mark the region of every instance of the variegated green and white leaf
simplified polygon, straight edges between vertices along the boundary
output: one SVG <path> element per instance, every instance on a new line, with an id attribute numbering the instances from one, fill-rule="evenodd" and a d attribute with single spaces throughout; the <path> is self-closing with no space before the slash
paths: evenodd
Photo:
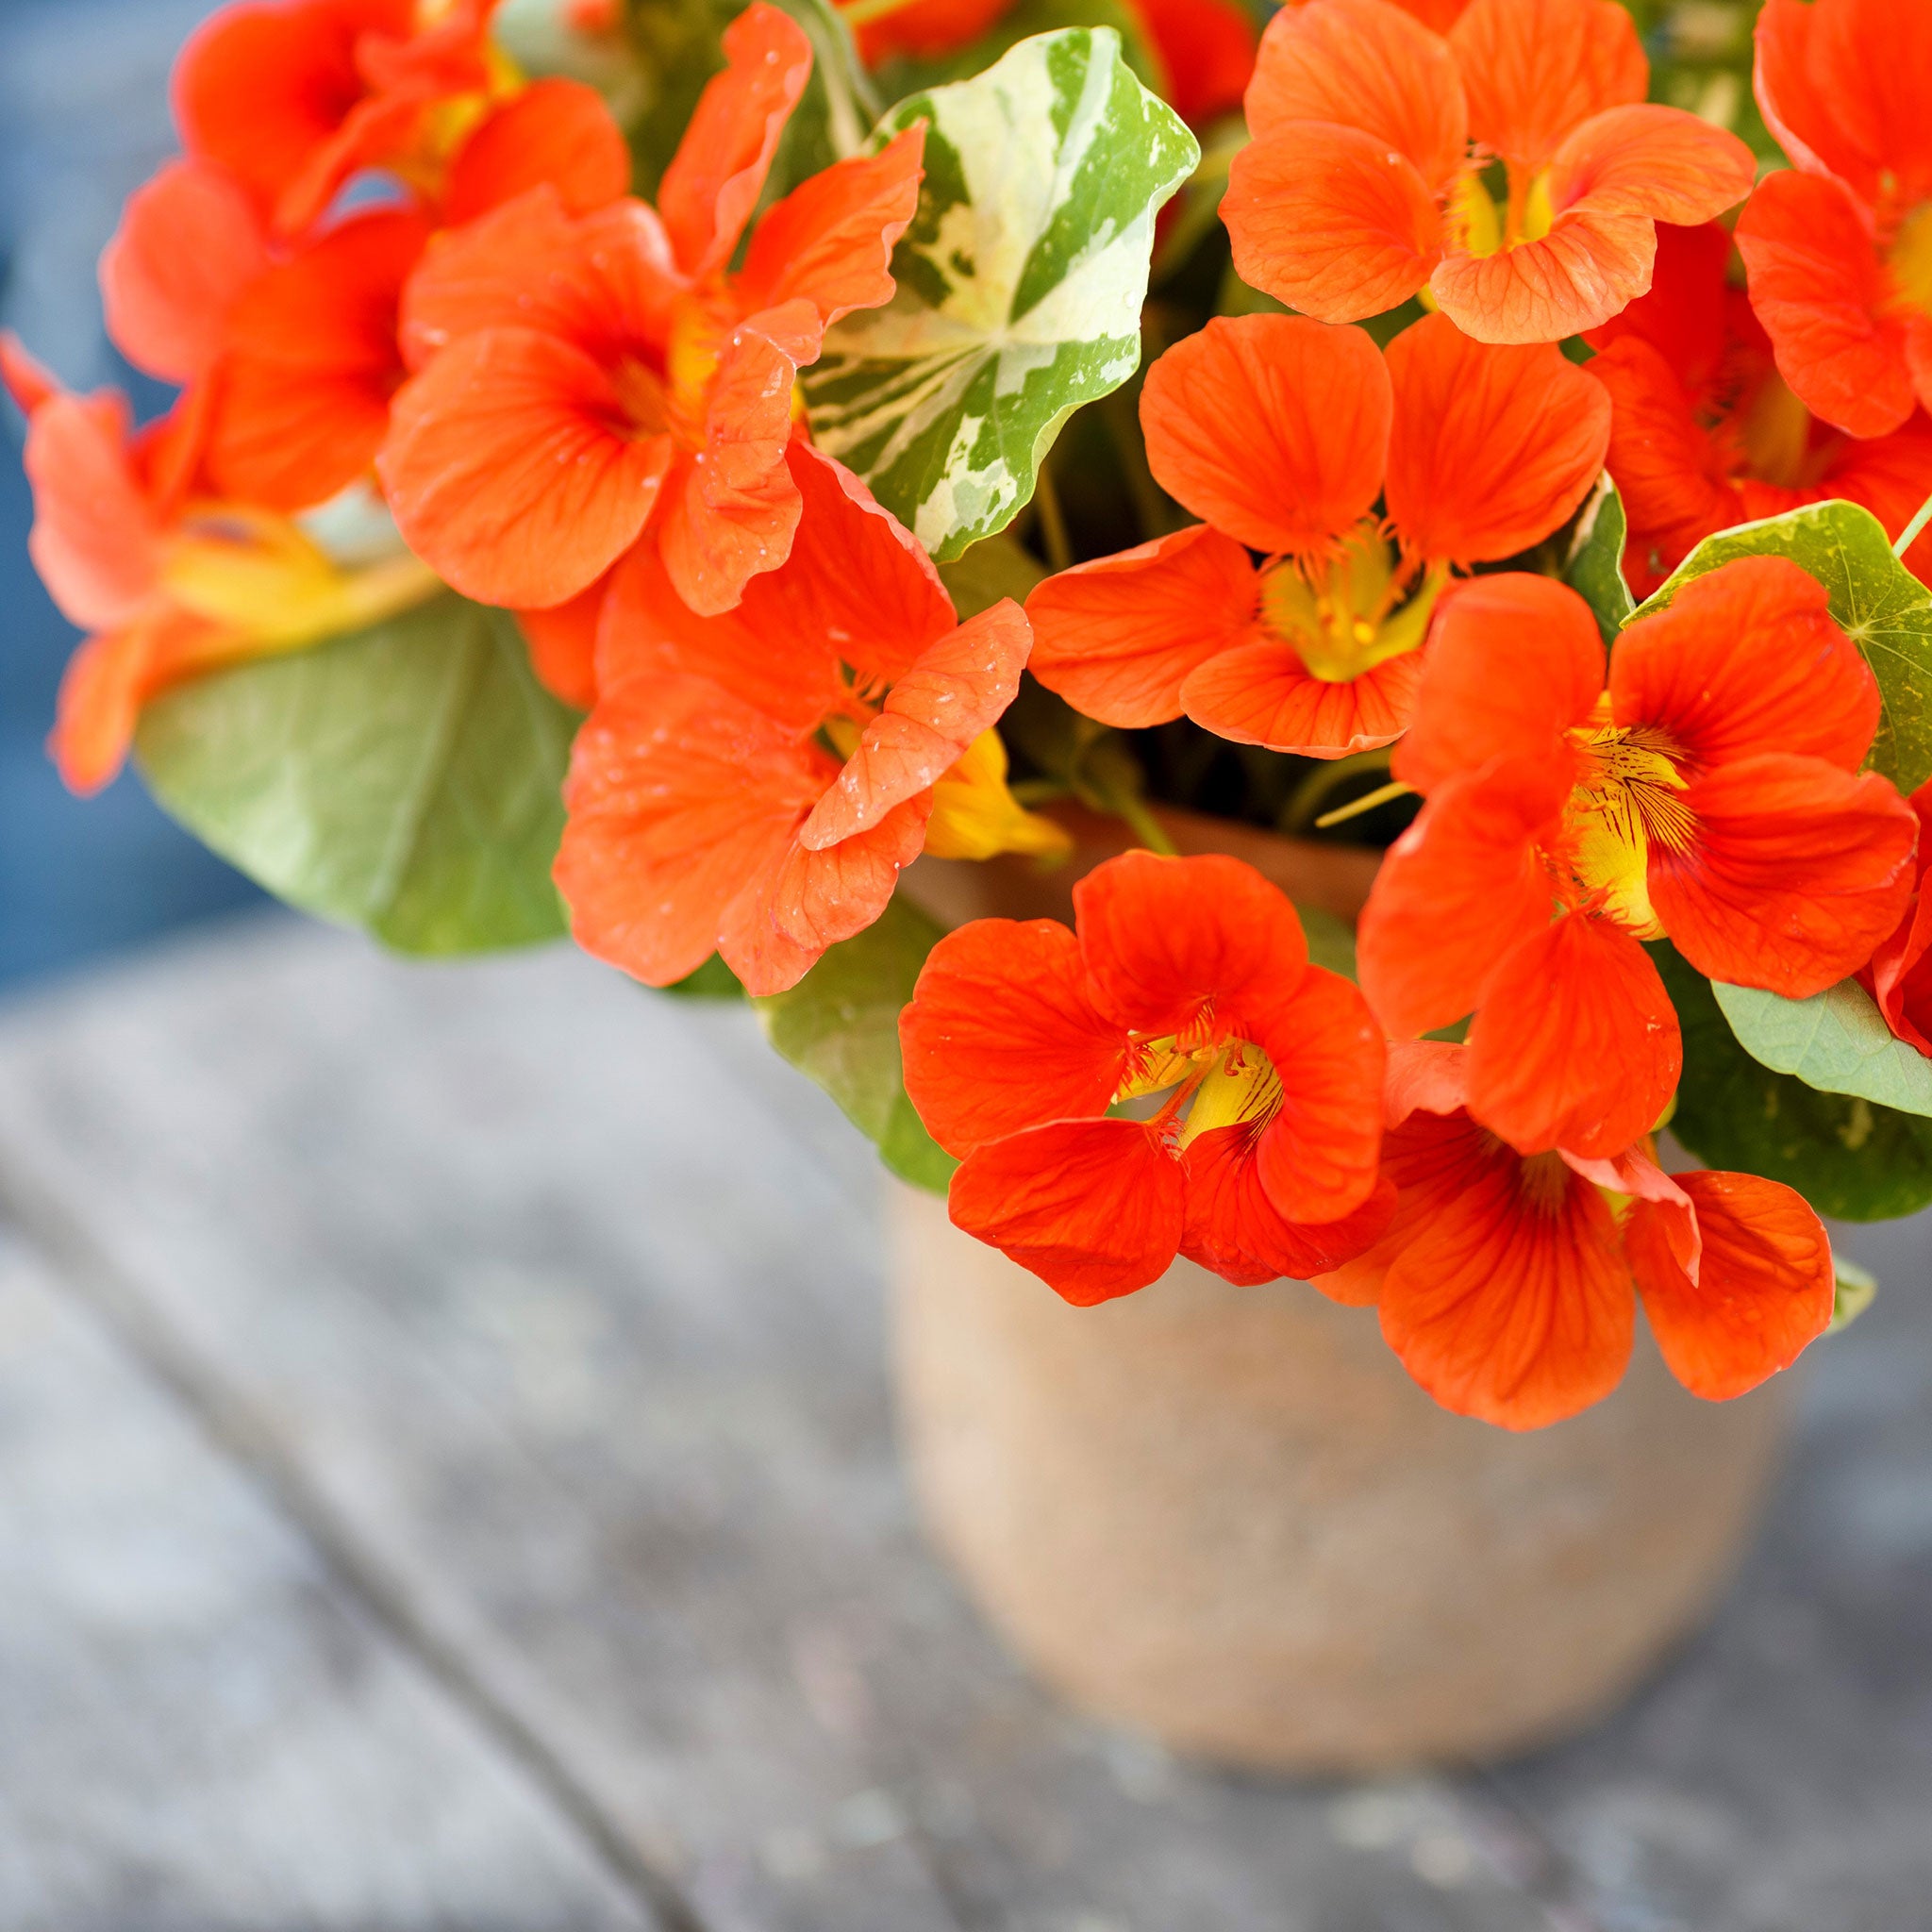
<path id="1" fill-rule="evenodd" d="M 937 558 L 949 560 L 1008 524 L 1032 496 L 1040 463 L 1071 411 L 1120 386 L 1137 368 L 1156 213 L 1197 164 L 1199 149 L 1184 123 L 1133 76 L 1109 28 L 1076 28 L 1033 37 L 976 78 L 913 95 L 890 112 L 874 139 L 882 142 L 916 121 L 927 121 L 926 173 L 917 216 L 893 256 L 898 292 L 887 308 L 851 315 L 827 333 L 824 357 L 805 378 L 815 441 L 860 475 Z"/>

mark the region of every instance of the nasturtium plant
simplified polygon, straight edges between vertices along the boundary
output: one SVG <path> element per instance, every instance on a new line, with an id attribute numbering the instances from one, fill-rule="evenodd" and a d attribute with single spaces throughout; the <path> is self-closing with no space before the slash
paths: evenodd
<path id="1" fill-rule="evenodd" d="M 453 955 L 557 938 L 566 926 L 549 874 L 564 822 L 560 790 L 576 717 L 533 678 L 524 641 L 510 616 L 445 594 L 371 628 L 207 676 L 166 692 L 144 710 L 135 753 L 158 801 L 205 843 L 279 897 L 318 916 L 364 928 L 397 951 Z"/>
<path id="2" fill-rule="evenodd" d="M 1619 1386 L 1639 1292 L 1666 1362 L 1694 1394 L 1726 1400 L 1777 1374 L 1866 1294 L 1818 1216 L 1897 1216 L 1932 1202 L 1932 1067 L 1888 1031 L 1926 1038 L 1911 790 L 1932 779 L 1932 599 L 1886 541 L 1930 576 L 1928 393 L 1892 308 L 1914 241 L 1878 191 L 1913 164 L 1908 129 L 1858 126 L 1846 77 L 1899 54 L 1868 0 L 1712 8 L 1689 0 L 1489 0 L 1367 7 L 1346 0 L 508 0 L 466 6 L 225 0 L 195 31 L 174 78 L 184 151 L 131 196 L 103 265 L 106 326 L 122 355 L 177 392 L 165 419 L 65 390 L 23 343 L 0 339 L 0 387 L 25 419 L 36 563 L 83 640 L 63 677 L 49 749 L 75 791 L 99 791 L 135 751 L 163 803 L 274 892 L 412 952 L 466 952 L 562 934 L 643 986 L 750 1003 L 766 1033 L 954 1223 L 1082 1307 L 1149 1287 L 1181 1256 L 1232 1283 L 1376 1281 L 1380 1329 L 1418 1384 L 1447 1408 L 1520 1429 L 1573 1416 Z M 921 888 L 989 860 L 973 900 L 1055 918 L 934 924 Z M 1757 94 L 1804 99 L 1809 152 L 1782 155 L 1742 100 Z M 1631 659 L 1632 596 L 1704 538 L 1657 597 L 1675 610 Z M 1535 174 L 1592 155 L 1551 233 Z M 1602 1318 L 1516 1347 L 1552 1296 Z M 1796 485 L 1839 500 L 1725 529 Z M 1813 1001 L 1748 991 L 1774 952 Z M 1657 1166 L 1662 1122 L 1713 1172 Z M 1494 129 L 1536 125 L 1541 158 L 1497 156 Z M 1554 72 L 1612 75 L 1608 93 L 1553 97 Z M 1472 117 L 1391 112 L 1425 94 Z"/>
<path id="3" fill-rule="evenodd" d="M 1703 540 L 1639 613 L 1664 608 L 1682 585 L 1742 556 L 1788 556 L 1826 588 L 1833 618 L 1858 644 L 1878 681 L 1885 710 L 1868 764 L 1908 793 L 1932 777 L 1932 593 L 1897 558 L 1883 527 L 1867 508 L 1836 499 L 1739 526 Z"/>
<path id="4" fill-rule="evenodd" d="M 901 893 L 869 929 L 831 948 L 793 988 L 752 1002 L 767 1039 L 778 1054 L 821 1087 L 867 1138 L 877 1143 L 884 1165 L 904 1179 L 942 1193 L 957 1163 L 931 1139 L 905 1092 L 898 1026 L 901 1010 L 910 999 L 922 966 L 944 930 Z"/>
<path id="5" fill-rule="evenodd" d="M 1908 1215 L 1932 1202 L 1932 1121 L 1854 1094 L 1827 1092 L 1761 1063 L 1740 1046 L 1710 984 L 1663 941 L 1648 947 L 1671 995 L 1683 1033 L 1684 1066 L 1669 1130 L 1685 1147 L 1711 1169 L 1754 1173 L 1792 1187 L 1822 1213 L 1857 1222 Z"/>
<path id="6" fill-rule="evenodd" d="M 976 78 L 919 93 L 891 110 L 874 138 L 881 142 L 918 121 L 926 121 L 925 176 L 916 217 L 892 257 L 898 292 L 886 308 L 851 314 L 828 330 L 822 358 L 804 378 L 817 444 L 856 471 L 938 560 L 951 559 L 1007 525 L 1032 497 L 1040 463 L 1072 410 L 1116 389 L 1137 370 L 1156 214 L 1198 162 L 1199 148 L 1183 122 L 1132 75 L 1112 30 L 1076 28 L 1032 38 Z"/>

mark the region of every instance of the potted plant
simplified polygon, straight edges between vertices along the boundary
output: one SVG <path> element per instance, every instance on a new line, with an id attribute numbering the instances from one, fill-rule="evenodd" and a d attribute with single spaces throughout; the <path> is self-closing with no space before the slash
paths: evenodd
<path id="1" fill-rule="evenodd" d="M 0 358 L 26 427 L 39 569 L 87 638 L 65 677 L 51 747 L 70 785 L 97 789 L 130 757 L 167 808 L 274 892 L 410 954 L 450 955 L 561 937 L 675 995 L 750 999 L 774 1047 L 833 1094 L 891 1170 L 908 1447 L 933 1526 L 1008 1637 L 1078 1701 L 1224 1759 L 1331 1770 L 1495 1754 L 1575 1724 L 1622 1691 L 1722 1585 L 1776 1453 L 1780 1372 L 1871 1294 L 1819 1219 L 1907 1214 L 1932 1200 L 1932 1016 L 1919 829 L 1932 751 L 1924 187 L 1887 75 L 1932 70 L 1932 20 L 1842 0 L 1768 0 L 1748 41 L 1634 0 L 237 0 L 190 39 L 174 82 L 183 153 L 132 196 L 101 269 L 114 341 L 179 397 L 140 428 L 115 396 L 72 396 L 15 342 Z"/>

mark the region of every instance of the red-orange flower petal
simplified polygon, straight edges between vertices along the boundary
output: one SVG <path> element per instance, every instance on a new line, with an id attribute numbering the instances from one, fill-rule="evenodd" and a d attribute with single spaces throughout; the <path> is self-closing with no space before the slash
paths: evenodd
<path id="1" fill-rule="evenodd" d="M 1873 157 L 1839 125 L 1838 113 L 1820 61 L 1814 74 L 1812 28 L 1819 10 L 1812 0 L 1765 0 L 1756 25 L 1755 92 L 1768 125 L 1796 167 L 1815 175 L 1836 175 L 1868 202 L 1876 198 L 1879 169 Z M 1895 30 L 1885 34 L 1888 43 L 1895 40 Z M 1896 17 L 1886 25 L 1896 30 Z"/>
<path id="2" fill-rule="evenodd" d="M 751 995 L 763 998 L 788 990 L 801 980 L 827 949 L 863 931 L 883 913 L 894 891 L 900 873 L 920 855 L 934 805 L 930 791 L 900 802 L 868 828 L 823 849 L 808 849 L 793 837 L 774 867 L 754 876 L 727 909 L 719 936 L 719 953 Z"/>
<path id="3" fill-rule="evenodd" d="M 893 685 L 877 715 L 867 724 L 837 783 L 820 800 L 800 832 L 801 845 L 819 851 L 869 829 L 895 806 L 927 789 L 956 764 L 971 743 L 997 722 L 1016 694 L 1031 643 L 1031 629 L 1021 608 L 1007 598 L 936 641 Z"/>
<path id="4" fill-rule="evenodd" d="M 1514 945 L 1534 941 L 1550 922 L 1553 884 L 1532 842 L 1553 824 L 1570 789 L 1568 774 L 1541 758 L 1504 760 L 1477 774 L 1453 778 L 1431 795 L 1421 815 L 1391 849 L 1378 874 L 1359 926 L 1359 984 L 1390 1035 L 1402 1039 L 1451 1024 L 1474 1009 L 1498 962 Z"/>
<path id="5" fill-rule="evenodd" d="M 1612 415 L 1608 397 L 1553 343 L 1506 348 L 1475 342 L 1440 314 L 1423 319 L 1395 338 L 1386 354 L 1396 404 L 1387 462 L 1387 511 L 1408 552 L 1459 563 L 1500 559 L 1529 548 L 1567 521 L 1603 471 Z"/>
<path id="6" fill-rule="evenodd" d="M 861 58 L 869 65 L 876 65 L 895 55 L 927 58 L 950 53 L 978 39 L 1010 10 L 1015 0 L 912 0 L 855 27 L 855 37 Z M 851 0 L 837 0 L 842 8 Z"/>
<path id="7" fill-rule="evenodd" d="M 1426 1211 L 1384 1274 L 1378 1298 L 1382 1332 L 1411 1375 L 1444 1407 L 1516 1430 L 1540 1427 L 1578 1412 L 1614 1390 L 1627 1364 L 1634 1331 L 1635 1295 L 1617 1247 L 1614 1223 L 1599 1191 L 1552 1154 L 1524 1161 L 1464 1117 L 1420 1116 L 1391 1137 L 1391 1172 L 1402 1185 L 1409 1164 L 1425 1170 L 1409 1187 L 1427 1188 Z"/>
<path id="8" fill-rule="evenodd" d="M 1486 983 L 1470 1034 L 1467 1071 L 1470 1111 L 1524 1154 L 1560 1147 L 1590 1158 L 1613 1156 L 1654 1128 L 1675 1089 L 1683 1060 L 1678 1020 L 1656 968 L 1636 940 L 1607 921 L 1572 912 L 1515 945 Z"/>
<path id="9" fill-rule="evenodd" d="M 998 1247 L 1076 1306 L 1091 1306 L 1138 1291 L 1162 1275 L 1175 1257 L 1184 1226 L 1185 1183 L 1181 1166 L 1146 1124 L 1122 1120 L 1052 1122 L 975 1149 L 954 1175 L 948 1200 L 954 1224 Z"/>
<path id="10" fill-rule="evenodd" d="M 69 620 L 86 629 L 113 632 L 131 624 L 152 594 L 159 569 L 162 527 L 142 487 L 128 454 L 128 411 L 124 398 L 104 392 L 85 398 L 57 392 L 42 401 L 29 419 L 24 461 L 35 502 L 35 519 L 28 541 L 30 556 L 50 594 Z"/>
<path id="11" fill-rule="evenodd" d="M 416 26 L 414 0 L 247 0 L 217 10 L 185 42 L 173 72 L 175 115 L 189 154 L 217 161 L 249 188 L 266 212 L 308 165 L 318 148 L 331 141 L 368 88 L 357 61 L 358 42 L 367 33 L 407 38 Z"/>
<path id="12" fill-rule="evenodd" d="M 1373 341 L 1362 330 L 1332 328 L 1300 317 L 1218 318 L 1165 353 L 1148 373 L 1140 406 L 1150 466 L 1164 488 L 1208 523 L 1258 550 L 1305 552 L 1320 548 L 1366 514 L 1381 489 L 1393 403 L 1388 372 Z"/>
<path id="13" fill-rule="evenodd" d="M 458 150 L 443 185 L 441 214 L 446 226 L 462 225 L 545 182 L 555 188 L 562 207 L 572 214 L 585 214 L 617 201 L 628 193 L 632 161 L 625 137 L 600 94 L 589 85 L 563 77 L 547 77 L 524 88 L 487 117 Z"/>
<path id="14" fill-rule="evenodd" d="M 1231 238 L 1234 265 L 1243 280 L 1312 317 L 1333 324 L 1350 323 L 1392 309 L 1424 288 L 1443 258 L 1444 223 L 1436 197 L 1412 162 L 1391 153 L 1387 142 L 1358 128 L 1324 123 L 1292 123 L 1253 142 L 1234 158 L 1221 212 Z"/>
<path id="15" fill-rule="evenodd" d="M 1473 0 L 1447 36 L 1467 93 L 1470 137 L 1530 175 L 1548 165 L 1573 129 L 1604 110 L 1645 99 L 1649 69 L 1630 14 L 1612 0 Z"/>
<path id="16" fill-rule="evenodd" d="M 1678 797 L 1695 823 L 1693 842 L 1680 855 L 1651 848 L 1650 898 L 1674 942 L 1689 961 L 1709 978 L 1763 988 L 1791 998 L 1808 998 L 1859 969 L 1899 922 L 1913 886 L 1914 814 L 1887 781 L 1872 773 L 1855 776 L 1816 758 L 1764 754 L 1724 765 L 1692 778 Z"/>
<path id="17" fill-rule="evenodd" d="M 943 937 L 929 955 L 899 1025 L 907 1091 L 925 1125 L 941 1146 L 958 1156 L 1046 1119 L 1097 1117 L 1105 1111 L 1120 1085 L 1128 1052 L 1121 1027 L 1093 1008 L 1078 941 L 1067 927 L 1055 921 L 979 920 Z"/>
<path id="18" fill-rule="evenodd" d="M 395 341 L 402 288 L 429 237 L 427 221 L 409 212 L 381 211 L 353 218 L 259 276 L 233 307 L 209 420 L 206 462 L 211 481 L 222 494 L 289 513 L 325 501 L 370 469 L 389 425 L 390 399 L 404 374 Z"/>
<path id="19" fill-rule="evenodd" d="M 1373 1247 L 1385 1235 L 1395 1205 L 1395 1190 L 1378 1179 L 1366 1202 L 1347 1215 L 1319 1224 L 1296 1223 L 1281 1215 L 1261 1184 L 1254 1128 L 1241 1124 L 1208 1130 L 1191 1141 L 1184 1152 L 1187 1182 L 1183 1256 L 1241 1286 L 1283 1277 L 1304 1280 L 1342 1268 Z"/>
<path id="20" fill-rule="evenodd" d="M 1659 1348 L 1675 1376 L 1695 1394 L 1718 1401 L 1742 1394 L 1789 1364 L 1829 1325 L 1835 1300 L 1835 1275 L 1828 1238 L 1817 1215 L 1794 1190 L 1753 1174 L 1698 1172 L 1674 1176 L 1694 1208 L 1701 1250 L 1694 1281 L 1671 1246 L 1670 1208 L 1641 1199 L 1633 1204 L 1624 1232 L 1624 1247 Z"/>
<path id="21" fill-rule="evenodd" d="M 560 701 L 581 710 L 589 710 L 596 700 L 596 639 L 611 579 L 606 575 L 568 602 L 547 608 L 524 610 L 514 613 L 530 653 L 532 667 L 540 681 Z"/>
<path id="22" fill-rule="evenodd" d="M 1712 767 L 1761 753 L 1803 754 L 1855 772 L 1869 751 L 1880 719 L 1881 700 L 1875 678 L 1857 644 L 1830 617 L 1825 588 L 1787 557 L 1740 558 L 1682 587 L 1667 608 L 1630 625 L 1619 639 L 1608 677 L 1614 724 L 1661 726 L 1675 747 L 1698 766 Z"/>
<path id="23" fill-rule="evenodd" d="M 1436 615 L 1412 724 L 1392 762 L 1393 775 L 1425 792 L 1497 758 L 1531 757 L 1561 774 L 1563 735 L 1588 720 L 1604 688 L 1605 652 L 1593 618 L 1580 595 L 1553 578 L 1510 572 L 1478 578 L 1456 590 Z"/>
<path id="24" fill-rule="evenodd" d="M 1259 139 L 1291 124 L 1324 123 L 1358 130 L 1408 161 L 1433 195 L 1446 192 L 1462 171 L 1469 130 L 1463 79 L 1448 45 L 1404 10 L 1382 0 L 1314 0 L 1314 4 L 1278 11 L 1263 35 L 1245 105 L 1251 131 Z"/>
<path id="25" fill-rule="evenodd" d="M 685 289 L 657 215 L 638 201 L 624 201 L 587 216 L 572 217 L 555 188 L 545 183 L 458 231 L 438 236 L 404 293 L 400 343 L 408 367 L 420 370 L 435 353 L 464 336 L 501 326 L 530 329 L 562 338 L 596 360 L 612 364 L 652 343 L 661 348 Z"/>
<path id="26" fill-rule="evenodd" d="M 557 883 L 571 909 L 573 931 L 584 949 L 653 985 L 670 985 L 692 973 L 716 949 L 726 911 L 749 882 L 779 864 L 800 821 L 836 770 L 828 758 L 722 689 L 702 679 L 668 677 L 605 691 L 576 738 L 565 796 L 570 815 L 556 865 Z"/>
<path id="27" fill-rule="evenodd" d="M 1391 743 L 1409 726 L 1423 673 L 1424 655 L 1414 651 L 1391 658 L 1352 679 L 1337 682 L 1313 676 L 1289 641 L 1264 636 L 1218 653 L 1188 675 L 1180 691 L 1185 713 L 1205 728 L 1234 742 L 1259 744 L 1280 752 L 1324 758 L 1342 757 Z"/>
<path id="28" fill-rule="evenodd" d="M 808 83 L 812 63 L 811 44 L 805 31 L 768 0 L 756 0 L 723 34 L 726 67 L 708 83 L 660 186 L 658 206 L 680 268 L 696 280 L 713 275 L 726 266 L 758 199 L 786 123 Z"/>
<path id="29" fill-rule="evenodd" d="M 1624 208 L 1579 208 L 1564 210 L 1544 237 L 1485 256 L 1452 254 L 1434 270 L 1428 287 L 1441 311 L 1476 340 L 1498 343 L 1553 342 L 1597 326 L 1649 289 L 1654 255 L 1655 224 L 1648 216 Z"/>
<path id="30" fill-rule="evenodd" d="M 1612 427 L 1607 463 L 1624 506 L 1628 533 L 1624 568 L 1635 595 L 1648 597 L 1705 535 L 1747 520 L 1748 513 L 1722 450 L 1696 417 L 1692 399 L 1677 371 L 1653 342 L 1630 334 L 1608 343 L 1591 362 L 1588 374 L 1604 387 L 1612 404 Z"/>
<path id="31" fill-rule="evenodd" d="M 1737 241 L 1749 278 L 1752 305 L 1772 339 L 1781 375 L 1812 412 L 1857 437 L 1876 437 L 1897 428 L 1925 397 L 1915 390 L 1902 319 L 1889 308 L 1887 277 L 1859 208 L 1847 188 L 1834 180 L 1783 171 L 1761 182 L 1738 221 Z"/>
<path id="32" fill-rule="evenodd" d="M 462 337 L 398 391 L 378 465 L 392 512 L 408 544 L 466 596 L 522 609 L 565 603 L 596 581 L 636 540 L 650 514 L 674 456 L 668 435 L 637 440 L 621 432 L 624 411 L 608 372 L 566 341 L 528 329 L 500 328 Z"/>
<path id="33" fill-rule="evenodd" d="M 204 373 L 224 347 L 227 320 L 238 299 L 268 267 L 270 258 L 259 217 L 243 189 L 223 168 L 187 159 L 167 165 L 127 200 L 119 227 L 101 257 L 99 273 L 108 329 L 116 345 L 136 366 L 168 381 L 185 384 Z"/>
<path id="34" fill-rule="evenodd" d="M 1258 577 L 1243 545 L 1204 524 L 1060 573 L 1039 585 L 1026 600 L 1035 641 L 1029 668 L 1039 681 L 1096 721 L 1124 729 L 1170 722 L 1183 713 L 1182 686 L 1195 667 L 1254 637 L 1259 592 Z"/>
<path id="35" fill-rule="evenodd" d="M 926 125 L 921 123 L 900 133 L 877 154 L 846 158 L 808 179 L 760 217 L 736 286 L 747 309 L 762 309 L 801 298 L 811 301 L 825 326 L 853 310 L 879 306 L 891 299 L 895 287 L 891 269 L 891 253 L 917 208 Z"/>
<path id="36" fill-rule="evenodd" d="M 1307 1224 L 1333 1223 L 1362 1208 L 1375 1189 L 1382 1135 L 1381 1098 L 1387 1059 L 1382 1035 L 1359 989 L 1336 974 L 1310 966 L 1287 997 L 1243 1026 L 1271 1059 L 1282 1083 L 1282 1100 L 1256 1142 L 1255 1164 L 1266 1197 L 1284 1220 Z"/>
<path id="37" fill-rule="evenodd" d="M 1185 120 L 1196 125 L 1239 109 L 1256 66 L 1257 34 L 1254 19 L 1240 0 L 1132 0 L 1132 8 L 1154 43 L 1165 72 L 1167 98 Z"/>
<path id="38" fill-rule="evenodd" d="M 1224 1019 L 1272 1008 L 1294 991 L 1307 966 L 1307 944 L 1298 916 L 1287 896 L 1245 862 L 1214 853 L 1177 859 L 1132 850 L 1090 873 L 1074 887 L 1075 919 L 1092 1002 L 1112 1022 L 1144 1035 L 1182 1034 L 1211 1013 Z"/>
<path id="39" fill-rule="evenodd" d="M 696 459 L 683 461 L 669 498 L 658 539 L 672 580 L 692 610 L 710 615 L 735 607 L 752 577 L 785 562 L 801 516 L 801 498 L 785 462 L 793 429 L 791 398 L 797 369 L 817 356 L 819 334 L 816 313 L 808 302 L 796 300 L 740 325 L 724 348 L 708 391 L 701 450 Z"/>

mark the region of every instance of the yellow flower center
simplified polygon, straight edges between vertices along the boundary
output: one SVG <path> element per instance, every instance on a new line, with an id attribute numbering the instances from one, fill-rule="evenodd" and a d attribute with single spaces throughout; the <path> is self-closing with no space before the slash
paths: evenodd
<path id="1" fill-rule="evenodd" d="M 1673 853 L 1687 850 L 1694 838 L 1695 821 L 1680 797 L 1687 782 L 1679 770 L 1680 754 L 1665 733 L 1652 726 L 1617 727 L 1595 723 L 1570 734 L 1584 753 L 1584 769 L 1564 812 L 1573 869 L 1578 881 L 1589 892 L 1604 892 L 1607 911 L 1641 938 L 1659 938 L 1663 930 L 1649 898 L 1648 867 L 1652 846 Z"/>
<path id="2" fill-rule="evenodd" d="M 1903 305 L 1924 313 L 1932 313 L 1932 203 L 1923 204 L 1914 209 L 1900 223 L 1889 258 L 1894 288 Z"/>
<path id="3" fill-rule="evenodd" d="M 1139 1114 L 1134 1103 L 1163 1096 L 1152 1119 L 1179 1123 L 1175 1141 L 1182 1147 L 1214 1128 L 1244 1124 L 1259 1129 L 1273 1117 L 1284 1098 L 1281 1080 L 1269 1057 L 1254 1043 L 1241 1040 L 1204 1039 L 1190 1044 L 1199 1027 L 1189 1034 L 1136 1042 L 1134 1065 L 1115 1095 L 1115 1107 Z"/>
<path id="4" fill-rule="evenodd" d="M 1423 642 L 1446 574 L 1432 568 L 1406 603 L 1409 574 L 1397 570 L 1395 552 L 1367 521 L 1346 536 L 1332 553 L 1311 558 L 1280 560 L 1264 574 L 1261 597 L 1263 621 L 1274 634 L 1291 645 L 1311 675 L 1325 682 L 1348 683 L 1393 658 L 1416 650 Z"/>
<path id="5" fill-rule="evenodd" d="M 1451 226 L 1462 249 L 1472 256 L 1484 257 L 1543 239 L 1551 230 L 1555 219 L 1547 168 L 1530 176 L 1512 165 L 1507 168 L 1506 199 L 1500 207 L 1477 171 L 1464 174 L 1450 201 Z"/>

